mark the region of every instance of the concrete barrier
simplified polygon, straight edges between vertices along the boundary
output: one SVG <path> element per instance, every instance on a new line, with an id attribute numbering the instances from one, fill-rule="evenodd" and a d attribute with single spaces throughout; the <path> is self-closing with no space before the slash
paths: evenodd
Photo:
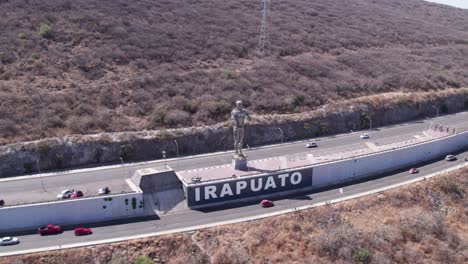
<path id="1" fill-rule="evenodd" d="M 412 145 L 346 159 L 328 162 L 320 164 L 301 167 L 243 177 L 239 179 L 231 179 L 227 177 L 223 180 L 197 184 L 183 184 L 187 199 L 187 203 L 190 208 L 201 208 L 215 206 L 242 201 L 253 201 L 271 197 L 278 197 L 296 192 L 313 191 L 321 188 L 345 183 L 361 179 L 375 177 L 384 173 L 396 170 L 443 156 L 468 147 L 468 131 L 454 135 L 448 136 L 443 138 Z M 308 187 L 301 184 L 294 186 L 288 186 L 283 184 L 273 183 L 279 175 L 287 175 L 301 172 L 303 182 L 308 184 Z M 252 193 L 248 191 L 248 184 L 242 184 L 241 192 L 237 182 L 256 182 L 262 179 L 264 186 L 266 178 L 273 178 L 271 188 L 264 187 Z"/>
<path id="2" fill-rule="evenodd" d="M 134 218 L 144 216 L 144 205 L 142 192 L 135 193 L 112 195 L 100 197 L 86 198 L 82 198 L 74 200 L 59 201 L 55 202 L 0 208 L 0 234 L 5 234 L 18 231 L 31 230 L 43 225 L 51 224 L 64 225 L 77 225 L 129 218 Z"/>
<path id="3" fill-rule="evenodd" d="M 153 192 L 159 192 L 168 190 L 173 189 L 182 189 L 182 183 L 173 170 L 167 167 L 161 168 L 150 168 L 138 170 L 133 175 L 130 180 L 144 192 L 146 193 Z"/>

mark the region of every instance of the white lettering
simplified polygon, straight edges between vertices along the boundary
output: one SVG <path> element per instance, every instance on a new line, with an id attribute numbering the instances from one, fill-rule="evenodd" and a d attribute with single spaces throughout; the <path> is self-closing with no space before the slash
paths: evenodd
<path id="1" fill-rule="evenodd" d="M 258 178 L 258 184 L 259 185 L 255 186 L 255 179 L 252 179 L 251 182 L 251 186 L 250 186 L 252 191 L 255 192 L 260 191 L 262 187 L 263 183 L 262 185 L 262 178 Z"/>
<path id="2" fill-rule="evenodd" d="M 281 187 L 284 187 L 286 184 L 286 178 L 289 177 L 289 174 L 281 174 L 277 176 L 279 177 L 278 178 L 282 179 L 281 180 Z"/>
<path id="3" fill-rule="evenodd" d="M 200 188 L 198 187 L 196 188 L 195 189 L 195 201 L 200 201 Z"/>
<path id="4" fill-rule="evenodd" d="M 222 190 L 219 197 L 224 197 L 226 195 L 232 196 L 233 194 L 233 193 L 229 184 L 227 183 L 225 183 L 222 188 Z"/>
<path id="5" fill-rule="evenodd" d="M 205 186 L 205 200 L 209 200 L 211 195 L 211 198 L 216 199 L 217 197 L 216 192 L 215 194 L 216 190 L 216 186 Z"/>
<path id="6" fill-rule="evenodd" d="M 294 172 L 293 174 L 292 172 L 291 178 L 291 180 L 290 178 L 292 184 L 295 185 L 299 184 L 302 180 L 302 174 L 299 172 Z"/>
<path id="7" fill-rule="evenodd" d="M 241 192 L 241 190 L 245 189 L 247 186 L 247 182 L 245 181 L 240 181 L 236 182 L 236 193 L 238 196 Z"/>
<path id="8" fill-rule="evenodd" d="M 270 188 L 276 189 L 274 188 L 276 188 L 276 184 L 273 177 L 268 177 L 265 185 L 264 190 L 266 190 Z"/>

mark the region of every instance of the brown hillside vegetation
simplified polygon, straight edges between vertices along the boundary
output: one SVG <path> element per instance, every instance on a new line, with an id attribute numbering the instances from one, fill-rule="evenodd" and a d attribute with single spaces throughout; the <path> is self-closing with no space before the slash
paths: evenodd
<path id="1" fill-rule="evenodd" d="M 4 143 L 77 133 L 136 130 L 208 124 L 226 119 L 234 101 L 241 98 L 254 113 L 295 113 L 316 108 L 324 104 L 371 94 L 399 91 L 425 91 L 468 86 L 468 11 L 429 3 L 419 0 L 272 0 L 270 25 L 273 54 L 268 60 L 256 59 L 255 51 L 259 30 L 261 3 L 253 0 L 205 1 L 185 0 L 98 0 L 0 0 L 0 102 L 0 143 Z"/>
<path id="2" fill-rule="evenodd" d="M 353 200 L 261 220 L 232 225 L 206 229 L 188 233 L 169 235 L 93 247 L 11 257 L 0 259 L 0 264 L 13 263 L 17 264 L 50 263 L 132 263 L 138 257 L 146 256 L 156 263 L 178 263 L 182 264 L 199 263 L 369 263 L 468 263 L 468 167 L 444 176 L 440 176 L 416 184 Z"/>

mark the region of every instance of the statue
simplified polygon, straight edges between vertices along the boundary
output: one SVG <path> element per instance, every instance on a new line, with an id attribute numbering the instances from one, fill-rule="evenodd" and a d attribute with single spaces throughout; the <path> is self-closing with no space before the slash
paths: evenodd
<path id="1" fill-rule="evenodd" d="M 237 101 L 236 103 L 236 107 L 232 110 L 231 115 L 231 119 L 233 126 L 234 142 L 235 156 L 238 158 L 244 158 L 245 160 L 245 156 L 242 152 L 243 141 L 244 135 L 245 120 L 247 117 L 250 121 L 251 118 L 248 112 L 242 105 L 242 101 Z"/>

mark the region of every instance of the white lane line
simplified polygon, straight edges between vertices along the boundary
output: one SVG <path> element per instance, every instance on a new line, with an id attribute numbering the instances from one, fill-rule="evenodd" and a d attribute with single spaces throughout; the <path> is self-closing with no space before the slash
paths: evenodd
<path id="1" fill-rule="evenodd" d="M 439 175 L 448 173 L 464 167 L 468 166 L 468 162 L 464 162 L 464 163 L 447 169 L 424 176 L 391 185 L 360 193 L 313 204 L 263 214 L 224 221 L 188 227 L 180 228 L 144 234 L 102 240 L 71 244 L 24 250 L 0 253 L 0 257 L 34 253 L 38 252 L 73 248 L 90 246 L 120 242 L 128 240 L 138 239 L 176 233 L 188 232 L 213 227 L 250 221 L 257 220 L 280 215 L 314 208 L 320 206 L 332 204 L 365 196 L 396 188 L 405 185 L 428 179 Z"/>

